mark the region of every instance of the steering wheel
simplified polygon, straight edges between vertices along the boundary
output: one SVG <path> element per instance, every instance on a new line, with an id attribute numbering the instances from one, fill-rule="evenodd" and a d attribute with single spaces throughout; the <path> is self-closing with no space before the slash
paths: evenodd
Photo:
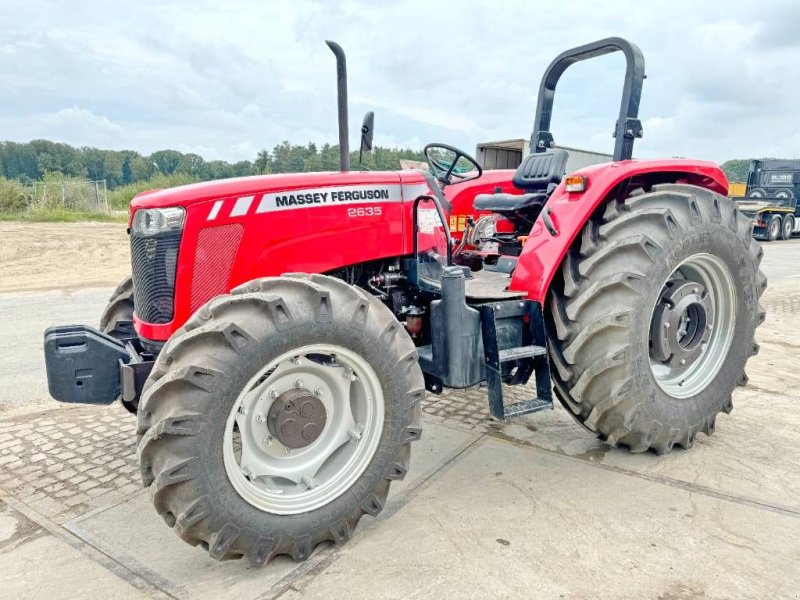
<path id="1" fill-rule="evenodd" d="M 454 183 L 453 178 L 464 181 L 476 179 L 482 175 L 482 169 L 475 159 L 463 151 L 457 148 L 446 144 L 438 143 L 425 145 L 424 154 L 431 172 L 439 183 L 444 186 Z M 466 159 L 475 169 L 466 173 L 456 172 L 455 168 L 461 158 Z M 433 155 L 432 150 L 443 150 L 451 154 L 453 158 L 446 164 L 438 157 Z"/>

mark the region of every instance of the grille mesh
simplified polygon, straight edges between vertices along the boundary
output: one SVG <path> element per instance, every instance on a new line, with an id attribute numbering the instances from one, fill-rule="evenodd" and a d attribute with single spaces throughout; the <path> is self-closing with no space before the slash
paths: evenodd
<path id="1" fill-rule="evenodd" d="M 173 319 L 175 280 L 178 254 L 181 236 L 181 231 L 167 233 L 152 237 L 131 236 L 131 249 L 134 290 L 134 302 L 136 315 L 145 323 L 160 324 L 168 323 Z"/>
<path id="2" fill-rule="evenodd" d="M 212 298 L 229 291 L 229 279 L 243 232 L 243 227 L 240 223 L 205 228 L 199 233 L 192 276 L 191 301 L 190 309 L 192 313 Z"/>

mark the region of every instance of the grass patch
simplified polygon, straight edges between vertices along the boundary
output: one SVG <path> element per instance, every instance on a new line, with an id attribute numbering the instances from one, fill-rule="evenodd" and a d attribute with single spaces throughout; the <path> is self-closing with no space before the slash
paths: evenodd
<path id="1" fill-rule="evenodd" d="M 178 173 L 170 175 L 157 175 L 149 180 L 118 187 L 108 193 L 108 203 L 112 210 L 126 210 L 133 197 L 140 193 L 156 189 L 165 189 L 198 182 L 198 178 L 187 175 Z"/>
<path id="2" fill-rule="evenodd" d="M 0 212 L 0 221 L 43 222 L 84 222 L 89 221 L 100 222 L 127 223 L 128 216 L 126 212 L 99 213 L 79 212 L 63 210 L 54 210 L 45 210 L 18 212 Z"/>

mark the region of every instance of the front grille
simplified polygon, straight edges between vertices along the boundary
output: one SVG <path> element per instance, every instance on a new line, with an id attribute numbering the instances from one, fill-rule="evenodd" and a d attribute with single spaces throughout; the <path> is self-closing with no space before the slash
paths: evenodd
<path id="1" fill-rule="evenodd" d="M 147 323 L 158 324 L 168 323 L 173 319 L 175 282 L 178 252 L 182 233 L 177 231 L 150 237 L 131 235 L 131 248 L 135 311 L 139 319 Z"/>

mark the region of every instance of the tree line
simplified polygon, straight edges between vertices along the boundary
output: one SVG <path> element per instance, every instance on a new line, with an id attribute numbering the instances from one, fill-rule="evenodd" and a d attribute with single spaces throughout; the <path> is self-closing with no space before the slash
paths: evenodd
<path id="1" fill-rule="evenodd" d="M 185 179 L 197 181 L 261 174 L 297 172 L 334 171 L 339 169 L 339 145 L 295 144 L 285 141 L 276 145 L 270 150 L 262 149 L 252 161 L 246 160 L 232 163 L 220 160 L 208 161 L 196 154 L 167 149 L 144 155 L 132 150 L 105 150 L 92 147 L 77 147 L 47 140 L 35 140 L 30 142 L 22 143 L 8 141 L 0 142 L 0 176 L 26 184 L 42 180 L 47 174 L 59 174 L 72 178 L 95 180 L 105 180 L 109 189 L 148 181 L 156 177 L 180 176 Z M 402 159 L 424 161 L 423 153 L 418 150 L 375 147 L 372 152 L 363 156 L 363 167 L 374 170 L 398 170 Z M 748 159 L 731 159 L 721 165 L 730 181 L 746 181 L 749 163 Z M 358 150 L 351 153 L 351 164 L 358 165 Z"/>
<path id="2" fill-rule="evenodd" d="M 309 143 L 305 145 L 292 144 L 287 141 L 277 144 L 272 150 L 262 149 L 252 161 L 246 160 L 233 163 L 220 160 L 207 161 L 197 154 L 167 149 L 145 155 L 129 150 L 106 150 L 90 147 L 77 147 L 47 140 L 35 140 L 24 143 L 6 141 L 0 143 L 0 176 L 27 184 L 42 180 L 48 174 L 61 174 L 68 177 L 92 180 L 105 180 L 109 189 L 147 181 L 155 177 L 179 175 L 194 180 L 208 180 L 260 174 L 339 170 L 339 145 Z M 413 150 L 375 147 L 371 153 L 363 155 L 363 164 L 367 169 L 384 170 L 398 170 L 401 159 L 424 160 L 422 152 Z M 358 165 L 358 151 L 351 152 L 351 164 Z"/>

